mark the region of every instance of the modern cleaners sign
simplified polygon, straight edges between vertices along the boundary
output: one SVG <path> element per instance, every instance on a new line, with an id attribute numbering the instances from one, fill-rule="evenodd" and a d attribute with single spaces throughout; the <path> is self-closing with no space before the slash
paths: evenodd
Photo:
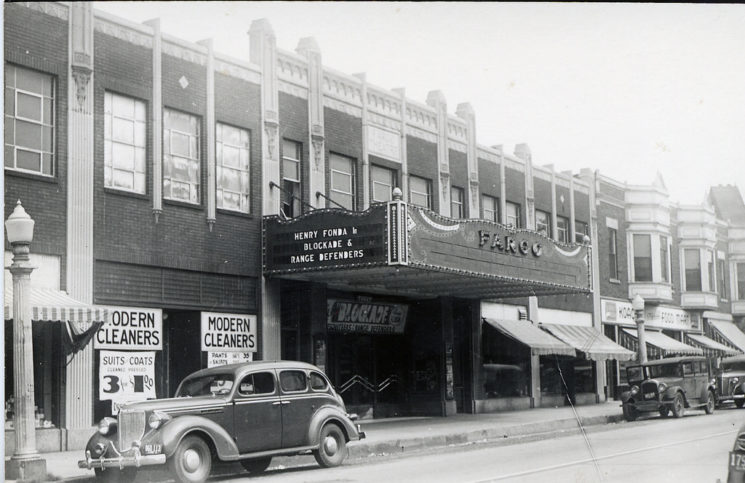
<path id="1" fill-rule="evenodd" d="M 95 334 L 94 341 L 94 349 L 133 350 L 162 350 L 163 333 L 162 322 L 162 309 L 123 307 L 107 307 L 109 315 L 108 319 Z"/>
<path id="2" fill-rule="evenodd" d="M 257 320 L 255 315 L 201 312 L 201 350 L 209 352 L 257 352 Z"/>

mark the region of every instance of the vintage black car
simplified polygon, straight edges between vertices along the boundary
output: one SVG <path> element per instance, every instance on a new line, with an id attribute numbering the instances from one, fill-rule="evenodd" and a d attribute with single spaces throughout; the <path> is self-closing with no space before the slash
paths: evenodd
<path id="1" fill-rule="evenodd" d="M 738 408 L 742 408 L 745 403 L 745 355 L 739 355 L 721 359 L 716 375 L 717 395 L 719 403 L 734 402 Z"/>
<path id="2" fill-rule="evenodd" d="M 745 483 L 745 423 L 740 427 L 735 440 L 734 445 L 732 450 L 729 454 L 728 467 L 728 476 L 727 483 Z"/>
<path id="3" fill-rule="evenodd" d="M 676 419 L 682 417 L 686 408 L 701 407 L 710 415 L 714 412 L 716 401 L 716 387 L 710 374 L 708 360 L 703 357 L 677 357 L 647 362 L 643 364 L 627 367 L 627 376 L 631 389 L 622 393 L 621 398 L 624 418 L 628 421 L 635 421 L 641 412 L 658 412 L 664 418 L 671 412 Z"/>
<path id="4" fill-rule="evenodd" d="M 131 481 L 139 468 L 166 464 L 173 477 L 179 482 L 204 482 L 210 474 L 213 461 L 239 462 L 251 473 L 265 471 L 273 456 L 311 452 L 322 467 L 340 466 L 347 454 L 346 443 L 364 438 L 365 434 L 353 421 L 357 416 L 347 414 L 343 400 L 335 391 L 324 374 L 316 367 L 307 363 L 286 361 L 267 362 L 261 361 L 215 367 L 198 371 L 185 378 L 178 387 L 174 398 L 145 401 L 122 405 L 117 418 L 105 417 L 99 424 L 98 432 L 92 436 L 86 447 L 85 460 L 79 461 L 79 467 L 94 469 L 98 478 L 117 481 Z"/>

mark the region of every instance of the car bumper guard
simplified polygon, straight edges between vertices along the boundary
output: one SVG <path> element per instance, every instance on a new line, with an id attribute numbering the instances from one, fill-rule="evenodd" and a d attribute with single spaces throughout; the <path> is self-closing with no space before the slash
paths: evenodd
<path id="1" fill-rule="evenodd" d="M 87 469 L 102 468 L 117 468 L 122 469 L 126 467 L 137 467 L 155 465 L 160 465 L 166 462 L 166 454 L 150 455 L 142 455 L 136 451 L 132 456 L 125 456 L 121 455 L 114 458 L 92 458 L 90 451 L 86 451 L 86 460 L 78 460 L 78 467 Z"/>

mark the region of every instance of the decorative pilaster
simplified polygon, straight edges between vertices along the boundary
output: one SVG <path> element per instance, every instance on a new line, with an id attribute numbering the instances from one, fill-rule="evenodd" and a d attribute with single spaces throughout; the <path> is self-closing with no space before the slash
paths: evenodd
<path id="1" fill-rule="evenodd" d="M 260 66 L 262 74 L 261 90 L 262 158 L 262 210 L 261 215 L 275 215 L 280 213 L 281 191 L 271 187 L 280 183 L 278 96 L 277 59 L 276 38 L 268 19 L 260 19 L 252 22 L 249 30 L 250 44 L 249 58 L 251 62 Z M 261 277 L 261 318 L 262 323 L 261 356 L 263 360 L 279 360 L 281 356 L 281 321 L 280 284 L 278 280 Z"/>
<path id="2" fill-rule="evenodd" d="M 308 119 L 310 136 L 309 141 L 311 159 L 310 164 L 308 185 L 310 194 L 310 204 L 316 208 L 322 208 L 325 202 L 323 198 L 314 196 L 318 192 L 326 194 L 325 175 L 326 168 L 325 151 L 325 130 L 323 96 L 323 69 L 321 51 L 315 39 L 311 37 L 300 39 L 296 52 L 307 59 L 308 75 Z"/>
<path id="3" fill-rule="evenodd" d="M 443 93 L 439 91 L 430 91 L 427 97 L 426 103 L 435 110 L 437 121 L 437 154 L 437 159 L 439 176 L 435 183 L 435 189 L 439 190 L 440 196 L 439 209 L 437 210 L 441 215 L 451 217 L 450 198 L 450 179 L 449 160 L 448 137 L 448 121 L 446 100 Z"/>
<path id="4" fill-rule="evenodd" d="M 369 126 L 368 92 L 366 77 L 366 73 L 358 73 L 354 76 L 359 78 L 361 82 L 362 112 L 362 176 L 363 210 L 369 208 L 370 204 L 370 173 L 368 136 Z"/>
<path id="5" fill-rule="evenodd" d="M 158 223 L 160 214 L 162 213 L 162 143 L 162 113 L 163 109 L 162 100 L 162 65 L 161 61 L 162 53 L 162 38 L 160 26 L 160 19 L 154 19 L 144 23 L 153 29 L 152 69 L 153 73 L 152 84 L 152 92 L 151 113 L 153 125 L 153 146 L 152 150 L 153 154 L 152 161 L 153 166 L 152 175 L 153 204 L 152 211 L 155 223 Z"/>
<path id="6" fill-rule="evenodd" d="M 216 162 L 215 147 L 216 143 L 215 124 L 215 95 L 214 72 L 214 48 L 212 39 L 207 39 L 199 42 L 199 44 L 207 48 L 206 83 L 206 112 L 205 116 L 207 149 L 207 223 L 210 231 L 212 231 L 216 220 Z"/>
<path id="7" fill-rule="evenodd" d="M 391 90 L 399 95 L 401 102 L 401 117 L 400 115 L 401 127 L 400 135 L 401 137 L 400 148 L 401 170 L 401 184 L 400 184 L 403 195 L 403 199 L 408 202 L 408 173 L 407 150 L 407 122 L 406 118 L 407 106 L 405 90 L 404 88 L 396 88 Z"/>
<path id="8" fill-rule="evenodd" d="M 66 289 L 72 297 L 90 305 L 93 301 L 93 243 L 94 111 L 93 88 L 94 82 L 92 5 L 88 2 L 72 2 L 69 28 L 68 105 L 72 107 L 67 111 L 67 217 L 66 264 Z M 93 378 L 93 354 L 92 345 L 77 354 L 70 364 L 66 367 L 67 377 L 65 400 L 66 425 L 68 429 L 89 428 L 93 421 L 93 392 L 91 382 Z"/>
<path id="9" fill-rule="evenodd" d="M 467 157 L 467 165 L 469 182 L 468 191 L 468 198 L 470 202 L 468 213 L 470 218 L 480 218 L 480 210 L 478 166 L 476 137 L 475 114 L 473 109 L 470 103 L 462 103 L 457 106 L 456 115 L 466 121 L 467 143 L 467 147 L 466 151 Z"/>
<path id="10" fill-rule="evenodd" d="M 504 154 L 502 145 L 496 145 L 492 147 L 498 151 L 499 161 L 500 183 L 499 212 L 499 223 L 506 225 L 506 172 Z"/>
<path id="11" fill-rule="evenodd" d="M 524 176 L 524 187 L 525 197 L 524 201 L 525 209 L 525 228 L 535 231 L 535 206 L 534 183 L 532 163 L 532 155 L 529 146 L 524 143 L 515 146 L 515 155 L 523 161 L 525 169 Z"/>

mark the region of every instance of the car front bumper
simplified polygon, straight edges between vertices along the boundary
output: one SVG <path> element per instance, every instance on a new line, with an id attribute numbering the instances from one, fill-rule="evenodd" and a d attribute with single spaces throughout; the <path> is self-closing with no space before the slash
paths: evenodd
<path id="1" fill-rule="evenodd" d="M 158 465 L 163 465 L 166 461 L 166 454 L 148 455 L 141 455 L 139 451 L 135 451 L 130 455 L 121 455 L 111 458 L 102 457 L 98 458 L 92 458 L 90 451 L 86 451 L 86 460 L 78 460 L 78 467 L 87 469 L 104 468 L 117 468 L 122 469 L 128 467 L 136 467 Z"/>

